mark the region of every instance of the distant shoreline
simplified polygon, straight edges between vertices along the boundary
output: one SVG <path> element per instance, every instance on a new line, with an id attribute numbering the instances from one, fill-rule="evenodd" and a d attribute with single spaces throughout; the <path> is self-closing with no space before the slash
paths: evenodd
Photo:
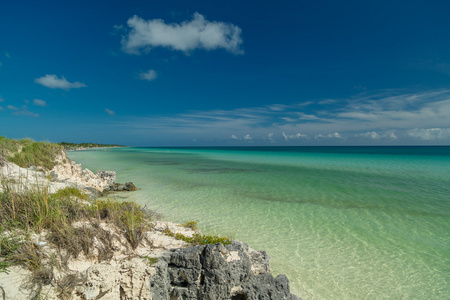
<path id="1" fill-rule="evenodd" d="M 124 148 L 127 146 L 112 146 L 108 147 L 92 147 L 84 148 L 86 147 L 74 148 L 70 148 L 64 150 L 70 152 L 77 151 L 99 151 L 114 148 Z"/>

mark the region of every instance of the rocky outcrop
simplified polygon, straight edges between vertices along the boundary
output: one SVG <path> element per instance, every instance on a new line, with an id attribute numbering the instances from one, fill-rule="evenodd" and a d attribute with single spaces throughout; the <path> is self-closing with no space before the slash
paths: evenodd
<path id="1" fill-rule="evenodd" d="M 147 264 L 140 258 L 125 260 L 116 265 L 103 263 L 94 265 L 83 272 L 84 283 L 76 288 L 78 294 L 85 299 L 134 299 L 171 300 L 194 300 L 203 299 L 238 300 L 242 299 L 253 300 L 261 299 L 272 300 L 298 300 L 299 298 L 290 293 L 289 281 L 285 275 L 280 275 L 275 278 L 270 274 L 269 257 L 264 251 L 255 251 L 242 242 L 234 241 L 231 245 L 215 244 L 173 249 L 163 253 L 156 264 L 152 265 Z"/>
<path id="2" fill-rule="evenodd" d="M 115 191 L 136 191 L 137 189 L 135 185 L 131 182 L 126 182 L 125 184 L 115 183 L 112 190 Z"/>
<path id="3" fill-rule="evenodd" d="M 103 182 L 103 187 L 104 191 L 112 191 L 114 187 L 114 185 L 116 178 L 116 172 L 114 171 L 97 171 L 96 174 Z"/>
<path id="4" fill-rule="evenodd" d="M 208 300 L 212 299 L 223 300 L 300 300 L 290 292 L 289 282 L 286 276 L 280 274 L 275 278 L 270 274 L 269 257 L 264 251 L 255 251 L 242 242 L 236 241 L 229 245 L 215 244 L 190 247 L 183 241 L 164 235 L 163 229 L 169 226 L 171 230 L 189 235 L 194 231 L 172 224 L 156 225 L 153 231 L 147 233 L 150 242 L 142 243 L 132 254 L 124 246 L 125 241 L 116 241 L 115 251 L 110 261 L 99 262 L 95 257 L 87 258 L 82 255 L 76 259 L 70 258 L 67 270 L 60 274 L 56 273 L 52 283 L 46 284 L 41 293 L 48 299 L 60 299 L 59 287 L 65 282 L 65 278 L 72 278 L 73 288 L 65 295 L 72 299 L 88 300 L 99 299 L 185 300 Z M 0 273 L 0 285 L 5 289 L 6 299 L 22 300 L 30 299 L 30 291 L 25 288 L 29 272 L 13 266 L 10 274 Z M 52 250 L 47 246 L 40 247 L 40 251 L 50 254 Z"/>
<path id="5" fill-rule="evenodd" d="M 76 187 L 83 190 L 91 195 L 95 195 L 104 191 L 113 190 L 116 173 L 113 171 L 99 171 L 95 174 L 91 171 L 87 169 L 82 169 L 81 165 L 75 163 L 67 157 L 66 151 L 62 151 L 55 159 L 57 164 L 51 171 L 47 172 L 40 170 L 33 166 L 26 168 L 22 168 L 4 159 L 0 159 L 0 179 L 4 179 L 14 188 L 19 190 L 46 189 L 49 193 L 53 193 L 60 189 L 67 187 Z M 0 193 L 3 187 L 0 184 Z"/>
<path id="6" fill-rule="evenodd" d="M 273 279 L 269 272 L 269 256 L 263 251 L 254 251 L 244 243 L 236 241 L 230 245 L 214 244 L 173 250 L 156 264 L 156 274 L 150 278 L 150 288 L 153 300 L 174 299 L 184 299 L 188 300 L 201 299 L 220 299 L 224 300 L 255 299 L 290 299 L 294 300 L 299 298 L 290 293 L 289 282 L 285 275 L 280 275 Z"/>
<path id="7" fill-rule="evenodd" d="M 77 186 L 86 187 L 94 190 L 100 192 L 111 190 L 114 184 L 116 177 L 116 173 L 113 171 L 99 171 L 95 174 L 91 171 L 87 169 L 82 169 L 81 164 L 77 164 L 68 158 L 66 152 L 62 151 L 56 158 L 57 164 L 50 172 L 51 178 L 55 181 L 63 182 L 66 181 L 71 182 L 75 182 Z"/>

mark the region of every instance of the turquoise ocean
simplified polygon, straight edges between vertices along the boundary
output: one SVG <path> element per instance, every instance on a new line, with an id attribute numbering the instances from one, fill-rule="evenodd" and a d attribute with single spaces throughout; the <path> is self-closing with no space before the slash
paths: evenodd
<path id="1" fill-rule="evenodd" d="M 270 255 L 273 275 L 285 274 L 289 277 L 292 292 L 305 299 L 450 299 L 450 147 L 251 147 L 223 148 L 121 148 L 104 151 L 81 151 L 69 152 L 69 158 L 91 170 L 115 170 L 118 182 L 132 181 L 140 190 L 130 193 L 117 193 L 108 197 L 119 200 L 132 200 L 164 215 L 165 220 L 179 222 L 196 220 L 204 233 L 228 236 L 247 242 L 252 248 L 265 251 Z"/>

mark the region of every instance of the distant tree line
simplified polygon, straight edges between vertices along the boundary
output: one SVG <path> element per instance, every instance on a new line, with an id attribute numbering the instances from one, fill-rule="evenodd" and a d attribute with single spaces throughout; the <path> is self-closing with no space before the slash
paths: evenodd
<path id="1" fill-rule="evenodd" d="M 125 147 L 122 145 L 112 144 L 108 144 L 90 143 L 76 143 L 60 142 L 62 143 L 58 143 L 66 149 L 81 148 L 92 148 L 111 147 Z"/>

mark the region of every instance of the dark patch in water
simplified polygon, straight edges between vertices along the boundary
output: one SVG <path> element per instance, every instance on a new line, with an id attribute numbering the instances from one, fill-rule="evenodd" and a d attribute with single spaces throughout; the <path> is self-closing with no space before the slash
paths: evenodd
<path id="1" fill-rule="evenodd" d="M 181 163 L 173 161 L 145 161 L 148 163 L 152 165 L 180 165 Z"/>
<path id="2" fill-rule="evenodd" d="M 258 195 L 250 193 L 246 195 L 246 197 L 272 202 L 291 202 L 303 204 L 309 204 L 332 208 L 345 210 L 348 209 L 354 209 L 376 211 L 380 211 L 385 213 L 389 215 L 393 215 L 398 214 L 399 216 L 406 215 L 414 216 L 419 217 L 448 217 L 448 214 L 444 212 L 436 212 L 417 210 L 412 209 L 408 208 L 404 208 L 400 209 L 391 207 L 387 207 L 379 205 L 378 206 L 373 204 L 355 201 L 348 201 L 335 199 L 331 200 L 321 199 L 302 199 L 288 200 L 284 198 L 274 197 L 269 196 L 265 195 Z"/>
<path id="3" fill-rule="evenodd" d="M 194 169 L 187 169 L 188 172 L 193 173 L 197 173 L 216 174 L 235 173 L 250 173 L 263 172 L 255 169 L 250 169 L 230 168 L 196 168 Z"/>

